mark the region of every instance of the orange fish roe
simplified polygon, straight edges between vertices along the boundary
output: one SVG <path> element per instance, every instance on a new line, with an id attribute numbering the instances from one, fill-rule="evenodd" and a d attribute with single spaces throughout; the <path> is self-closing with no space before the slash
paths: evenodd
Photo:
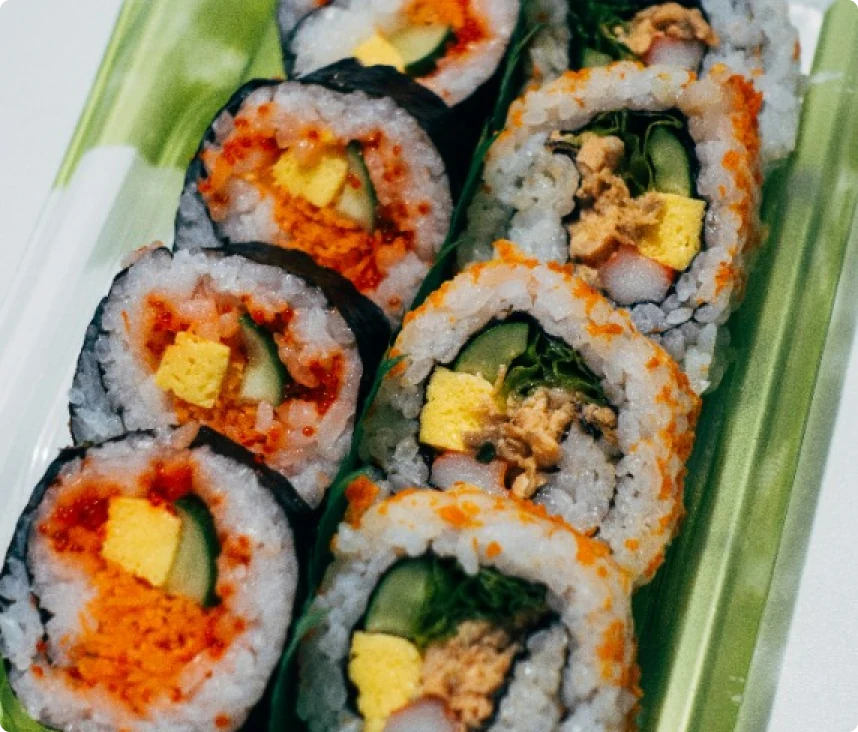
<path id="1" fill-rule="evenodd" d="M 471 45 L 487 40 L 490 35 L 485 22 L 471 7 L 471 0 L 412 0 L 404 10 L 410 23 L 416 25 L 428 25 L 437 24 L 451 27 L 455 38 L 450 42 L 445 55 L 465 55 L 470 49 Z"/>
<path id="2" fill-rule="evenodd" d="M 345 495 L 348 505 L 345 517 L 345 521 L 350 525 L 355 526 L 359 525 L 361 517 L 371 507 L 379 493 L 379 489 L 370 479 L 365 476 L 359 476 L 346 488 Z"/>
<path id="3" fill-rule="evenodd" d="M 75 689 L 100 688 L 141 715 L 157 700 L 180 701 L 184 696 L 179 684 L 180 676 L 189 664 L 219 658 L 246 626 L 243 620 L 232 615 L 224 604 L 205 609 L 189 598 L 170 595 L 101 557 L 110 499 L 125 492 L 115 484 L 103 479 L 92 478 L 65 487 L 51 514 L 37 528 L 59 555 L 86 568 L 94 595 L 80 615 L 80 633 L 60 640 L 69 662 L 57 669 Z M 192 489 L 194 477 L 193 468 L 186 458 L 157 462 L 152 469 L 139 477 L 139 487 L 152 503 L 168 505 Z M 240 536 L 232 552 L 236 553 L 241 544 Z"/>
<path id="4" fill-rule="evenodd" d="M 213 407 L 207 408 L 192 404 L 172 395 L 173 407 L 179 425 L 194 421 L 210 426 L 263 457 L 269 457 L 284 449 L 286 430 L 283 420 L 289 401 L 298 400 L 314 404 L 318 414 L 323 417 L 339 396 L 345 363 L 343 357 L 338 354 L 327 363 L 316 361 L 309 364 L 308 369 L 315 383 L 311 386 L 290 381 L 284 390 L 284 402 L 275 406 L 275 419 L 265 432 L 257 429 L 258 404 L 240 400 L 240 396 L 247 360 L 245 345 L 237 328 L 231 336 L 219 338 L 231 351 L 229 362 L 219 395 Z M 170 303 L 155 293 L 147 297 L 143 328 L 144 359 L 153 371 L 157 370 L 166 348 L 173 343 L 178 332 L 193 329 L 193 324 L 175 311 Z M 219 294 L 217 298 L 217 311 L 221 315 L 246 311 L 257 324 L 264 326 L 273 332 L 275 343 L 280 347 L 288 347 L 291 336 L 289 329 L 294 313 L 287 305 L 274 313 L 256 308 L 250 298 L 233 298 Z M 314 434 L 303 429 L 303 434 L 309 438 Z"/>
<path id="5" fill-rule="evenodd" d="M 229 183 L 236 178 L 252 184 L 263 198 L 275 201 L 273 216 L 281 232 L 274 244 L 308 253 L 320 264 L 338 272 L 351 281 L 362 293 L 375 290 L 393 265 L 414 248 L 414 232 L 407 227 L 412 207 L 403 203 L 377 207 L 374 232 L 367 232 L 359 224 L 330 207 L 318 208 L 305 199 L 291 195 L 277 184 L 273 174 L 273 167 L 284 150 L 277 142 L 275 128 L 245 114 L 236 118 L 236 130 L 224 141 L 220 151 L 213 148 L 206 150 L 202 157 L 209 175 L 198 182 L 198 188 L 215 222 L 228 218 L 231 206 Z M 309 126 L 289 143 L 311 164 L 315 154 L 344 148 L 344 144 L 332 141 L 328 132 Z M 387 185 L 405 181 L 408 171 L 401 157 L 401 147 L 393 146 L 392 154 L 384 161 L 382 176 Z M 364 150 L 380 150 L 387 144 L 385 136 L 379 132 L 362 142 Z M 431 211 L 431 204 L 420 200 L 411 205 L 418 211 Z M 358 187 L 361 182 L 349 174 L 345 184 Z"/>
<path id="6" fill-rule="evenodd" d="M 186 667 L 205 658 L 214 660 L 221 656 L 243 628 L 222 605 L 212 609 L 204 609 L 191 600 L 180 596 L 171 596 L 113 566 L 106 566 L 91 577 L 91 584 L 98 590 L 82 615 L 83 631 L 68 645 L 67 652 L 70 663 L 62 669 L 69 683 L 76 688 L 100 688 L 125 703 L 137 714 L 143 714 L 157 700 L 179 701 L 184 697 L 178 681 Z"/>
<path id="7" fill-rule="evenodd" d="M 625 626 L 620 620 L 616 620 L 604 631 L 602 644 L 598 647 L 598 655 L 602 663 L 602 677 L 609 680 L 616 680 L 621 682 L 624 675 L 621 669 L 615 667 L 624 665 L 626 652 Z M 621 676 L 617 678 L 617 670 L 620 670 Z"/>

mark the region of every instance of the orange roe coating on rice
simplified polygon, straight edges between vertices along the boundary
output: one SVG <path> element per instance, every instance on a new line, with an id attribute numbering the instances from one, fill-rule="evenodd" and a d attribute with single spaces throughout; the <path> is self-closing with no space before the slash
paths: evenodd
<path id="1" fill-rule="evenodd" d="M 168 594 L 102 557 L 110 499 L 125 493 L 118 484 L 102 478 L 90 477 L 65 486 L 50 515 L 38 525 L 38 531 L 46 537 L 55 552 L 84 569 L 95 593 L 80 616 L 81 632 L 60 640 L 69 662 L 57 670 L 74 690 L 101 689 L 141 716 L 156 702 L 178 703 L 185 698 L 180 677 L 189 665 L 220 658 L 237 636 L 246 630 L 246 622 L 231 613 L 225 603 L 206 609 L 187 597 Z M 173 511 L 172 502 L 194 490 L 195 466 L 183 457 L 157 461 L 138 478 L 139 491 L 152 503 Z M 246 536 L 225 541 L 230 548 L 228 561 L 248 562 L 250 546 Z"/>
<path id="2" fill-rule="evenodd" d="M 486 555 L 488 559 L 494 559 L 502 553 L 502 548 L 500 544 L 495 541 L 491 541 L 486 548 Z"/>
<path id="3" fill-rule="evenodd" d="M 626 631 L 624 623 L 619 620 L 614 620 L 603 633 L 603 640 L 597 651 L 599 657 L 602 662 L 602 675 L 604 679 L 622 683 L 624 674 L 623 670 L 626 659 Z M 621 675 L 617 677 L 618 665 Z"/>
<path id="4" fill-rule="evenodd" d="M 286 448 L 284 419 L 289 401 L 298 400 L 313 404 L 319 416 L 323 417 L 336 400 L 340 391 L 344 366 L 344 359 L 339 353 L 325 363 L 316 360 L 307 366 L 315 382 L 313 387 L 290 380 L 284 389 L 283 402 L 274 406 L 274 421 L 265 431 L 256 428 L 258 408 L 257 403 L 241 401 L 240 394 L 247 362 L 245 346 L 239 329 L 219 341 L 230 348 L 230 359 L 220 392 L 213 407 L 207 408 L 189 403 L 171 394 L 173 407 L 178 423 L 182 425 L 193 421 L 210 426 L 263 457 L 270 457 Z M 153 371 L 157 370 L 166 348 L 175 341 L 178 332 L 194 330 L 192 322 L 181 317 L 164 297 L 154 293 L 146 298 L 143 329 L 144 358 Z M 292 309 L 285 305 L 275 312 L 264 311 L 254 306 L 250 297 L 234 298 L 219 295 L 216 299 L 219 314 L 247 312 L 256 323 L 271 331 L 278 347 L 287 346 L 292 338 L 289 327 L 294 315 Z"/>
<path id="5" fill-rule="evenodd" d="M 379 493 L 379 487 L 366 476 L 361 475 L 351 482 L 345 491 L 345 496 L 348 503 L 345 520 L 351 526 L 358 526 L 363 515 L 374 503 Z"/>
<path id="6" fill-rule="evenodd" d="M 223 143 L 220 152 L 213 148 L 206 149 L 201 155 L 209 176 L 198 181 L 198 189 L 215 221 L 222 221 L 228 217 L 231 203 L 228 184 L 237 178 L 255 187 L 262 198 L 274 201 L 273 216 L 281 232 L 274 244 L 308 253 L 320 264 L 335 270 L 354 283 L 362 293 L 375 290 L 393 265 L 414 248 L 414 234 L 407 223 L 413 207 L 423 213 L 431 211 L 431 204 L 425 201 L 378 206 L 376 213 L 376 225 L 373 232 L 367 232 L 358 223 L 328 207 L 318 208 L 303 198 L 293 196 L 276 183 L 272 169 L 284 150 L 276 139 L 277 132 L 271 123 L 259 119 L 259 109 L 241 112 L 234 120 L 235 129 Z M 300 131 L 290 145 L 308 145 L 320 151 L 344 151 L 346 142 L 335 140 L 327 131 L 311 125 Z M 406 179 L 409 170 L 401 158 L 402 146 L 394 145 L 384 163 L 383 178 L 386 183 L 395 184 Z M 364 151 L 381 149 L 387 145 L 386 137 L 379 131 L 361 143 Z M 350 173 L 344 185 L 360 187 L 360 182 Z"/>

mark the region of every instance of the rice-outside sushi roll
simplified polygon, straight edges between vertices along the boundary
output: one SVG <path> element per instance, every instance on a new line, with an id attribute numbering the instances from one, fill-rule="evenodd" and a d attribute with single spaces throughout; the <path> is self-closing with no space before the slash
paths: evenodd
<path id="1" fill-rule="evenodd" d="M 310 505 L 318 505 L 349 449 L 361 387 L 369 384 L 389 336 L 388 325 L 378 308 L 357 294 L 346 280 L 315 266 L 303 255 L 262 246 L 245 245 L 231 249 L 170 252 L 160 247 L 145 254 L 117 277 L 89 329 L 70 393 L 71 428 L 76 444 L 107 439 L 123 432 L 197 422 L 211 426 L 252 451 L 289 480 Z M 326 295 L 315 283 L 276 264 L 284 259 L 294 264 L 306 263 L 303 271 L 318 270 L 340 294 Z M 368 317 L 356 320 L 354 311 L 334 307 L 338 299 L 349 299 L 349 289 L 356 312 Z"/>
<path id="2" fill-rule="evenodd" d="M 691 450 L 700 402 L 675 364 L 663 350 L 636 331 L 626 313 L 617 309 L 580 279 L 557 267 L 519 257 L 508 244 L 502 246 L 503 258 L 468 268 L 442 287 L 408 317 L 390 353 L 402 360 L 388 373 L 369 412 L 360 454 L 383 470 L 396 489 L 428 484 L 444 489 L 462 480 L 496 494 L 510 493 L 541 505 L 576 529 L 607 542 L 617 562 L 640 584 L 649 580 L 658 568 L 683 512 L 682 499 L 685 464 Z"/>
<path id="3" fill-rule="evenodd" d="M 487 154 L 482 186 L 469 209 L 468 226 L 460 255 L 462 261 L 492 257 L 492 241 L 506 237 L 542 260 L 575 263 L 579 273 L 619 305 L 629 308 L 637 328 L 663 345 L 682 366 L 699 394 L 718 383 L 722 364 L 713 363 L 720 329 L 744 290 L 747 256 L 760 239 L 759 210 L 761 187 L 757 117 L 759 94 L 739 75 L 711 76 L 697 82 L 692 72 L 619 63 L 606 68 L 572 72 L 520 98 L 511 106 L 505 130 Z"/>
<path id="4" fill-rule="evenodd" d="M 363 511 L 352 511 L 348 522 L 342 524 L 334 542 L 335 557 L 311 610 L 323 614 L 321 625 L 305 639 L 300 652 L 299 712 L 308 722 L 311 732 L 346 730 L 380 732 L 553 731 L 617 732 L 633 728 L 631 717 L 638 697 L 629 580 L 606 555 L 604 546 L 549 518 L 529 503 L 488 495 L 473 487 L 461 485 L 446 493 L 428 490 L 405 491 Z M 365 478 L 348 488 L 355 504 L 365 504 L 378 488 Z"/>
<path id="5" fill-rule="evenodd" d="M 226 243 L 258 241 L 306 252 L 321 265 L 337 271 L 352 282 L 360 292 L 378 304 L 392 322 L 399 322 L 443 243 L 449 226 L 452 202 L 443 159 L 416 119 L 391 98 L 333 91 L 307 79 L 301 82 L 254 82 L 240 90 L 215 119 L 189 169 L 177 219 L 175 248 L 218 247 Z M 411 84 L 442 108 L 443 104 L 419 86 Z"/>
<path id="6" fill-rule="evenodd" d="M 520 1 L 513 0 L 335 0 L 303 18 L 284 38 L 284 53 L 288 73 L 302 76 L 345 58 L 354 58 L 366 66 L 391 66 L 427 87 L 451 107 L 462 102 L 493 77 L 503 58 L 519 17 Z"/>
<path id="7" fill-rule="evenodd" d="M 100 446 L 64 450 L 35 489 L 17 527 L 0 579 L 0 663 L 6 662 L 12 691 L 32 719 L 55 730 L 86 732 L 113 730 L 237 730 L 259 700 L 282 652 L 291 621 L 299 573 L 292 522 L 310 511 L 296 495 L 284 495 L 281 487 L 268 482 L 248 452 L 239 460 L 234 446 L 209 430 L 184 429 L 159 435 L 135 434 Z"/>
<path id="8" fill-rule="evenodd" d="M 798 33 L 789 20 L 788 3 L 783 0 L 672 0 L 663 3 L 634 0 L 623 2 L 592 0 L 570 4 L 559 0 L 536 0 L 526 7 L 530 24 L 543 23 L 529 50 L 531 76 L 538 81 L 552 80 L 566 71 L 605 65 L 614 61 L 632 60 L 651 65 L 661 64 L 707 73 L 725 64 L 735 73 L 744 75 L 762 95 L 763 103 L 760 119 L 763 161 L 766 166 L 786 157 L 794 148 L 801 102 Z"/>

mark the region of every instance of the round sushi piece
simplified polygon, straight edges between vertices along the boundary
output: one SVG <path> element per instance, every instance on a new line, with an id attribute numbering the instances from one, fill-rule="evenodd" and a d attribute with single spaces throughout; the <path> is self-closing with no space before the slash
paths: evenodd
<path id="1" fill-rule="evenodd" d="M 601 66 L 616 61 L 630 60 L 652 65 L 662 64 L 707 73 L 725 64 L 735 73 L 743 74 L 764 97 L 760 119 L 763 161 L 766 166 L 786 157 L 794 147 L 800 112 L 800 52 L 797 29 L 790 22 L 787 1 L 780 0 L 686 0 L 655 3 L 646 1 L 606 2 L 598 0 L 572 4 L 556 0 L 535 0 L 527 8 L 529 24 L 543 23 L 529 51 L 530 73 L 538 81 L 551 80 L 569 70 Z"/>
<path id="2" fill-rule="evenodd" d="M 324 618 L 300 649 L 299 713 L 312 731 L 359 730 L 366 732 L 508 730 L 609 732 L 632 729 L 631 717 L 638 695 L 628 577 L 607 557 L 604 546 L 548 518 L 529 503 L 489 495 L 463 483 L 447 493 L 428 490 L 404 491 L 361 512 L 352 510 L 349 522 L 342 524 L 335 541 L 335 557 L 312 608 Z M 379 488 L 364 478 L 348 488 L 355 505 L 365 503 Z"/>
<path id="3" fill-rule="evenodd" d="M 697 82 L 692 72 L 619 63 L 606 68 L 571 72 L 539 89 L 528 92 L 511 106 L 505 130 L 488 153 L 482 187 L 469 209 L 468 226 L 460 256 L 463 261 L 493 257 L 492 241 L 507 237 L 540 260 L 575 263 L 579 274 L 621 306 L 628 307 L 638 328 L 661 344 L 682 366 L 699 394 L 718 384 L 723 363 L 713 362 L 720 330 L 744 290 L 747 257 L 760 238 L 759 212 L 761 182 L 757 117 L 760 99 L 748 82 L 738 75 L 712 75 Z"/>
<path id="4" fill-rule="evenodd" d="M 519 16 L 520 2 L 516 0 L 336 0 L 308 14 L 284 38 L 284 53 L 288 74 L 302 76 L 345 58 L 353 58 L 366 66 L 392 66 L 432 91 L 451 107 L 462 102 L 493 77 L 504 56 Z M 297 14 L 298 8 L 287 0 L 285 13 L 287 23 Z"/>
<path id="5" fill-rule="evenodd" d="M 174 254 L 163 248 L 150 250 L 117 277 L 89 328 L 70 394 L 71 429 L 76 444 L 107 439 L 125 432 L 198 422 L 214 428 L 257 454 L 265 463 L 288 479 L 310 505 L 318 505 L 349 449 L 360 393 L 366 390 L 389 337 L 387 322 L 377 307 L 359 295 L 346 280 L 313 264 L 305 255 L 260 245 L 244 245 L 225 250 L 183 250 Z"/>
<path id="6" fill-rule="evenodd" d="M 386 376 L 368 416 L 361 453 L 384 471 L 396 490 L 426 483 L 443 490 L 463 480 L 496 495 L 512 494 L 540 505 L 581 532 L 607 542 L 617 562 L 640 584 L 651 579 L 681 518 L 684 468 L 692 446 L 700 401 L 675 363 L 661 348 L 637 332 L 629 318 L 580 279 L 557 267 L 522 258 L 508 245 L 500 245 L 502 258 L 467 269 L 443 286 L 408 317 L 390 355 L 402 359 Z"/>
<path id="7" fill-rule="evenodd" d="M 253 82 L 240 90 L 215 119 L 187 173 L 177 219 L 175 248 L 219 247 L 226 243 L 258 241 L 304 252 L 350 280 L 360 292 L 378 304 L 392 322 L 399 322 L 448 234 L 452 203 L 444 161 L 418 120 L 394 99 L 380 96 L 378 86 L 403 91 L 415 113 L 447 114 L 443 104 L 427 91 L 403 77 L 410 89 L 382 84 L 391 75 L 398 77 L 391 69 L 362 78 L 343 66 L 319 76 L 320 85 L 308 78 L 300 82 Z M 372 87 L 369 93 L 334 91 L 365 82 Z"/>
<path id="8" fill-rule="evenodd" d="M 110 730 L 237 730 L 259 701 L 282 652 L 290 625 L 299 574 L 292 521 L 309 512 L 298 497 L 269 482 L 249 454 L 208 430 L 183 429 L 158 435 L 134 434 L 100 446 L 64 450 L 35 489 L 18 525 L 0 577 L 0 651 L 14 695 L 32 719 L 53 729 L 86 732 Z"/>

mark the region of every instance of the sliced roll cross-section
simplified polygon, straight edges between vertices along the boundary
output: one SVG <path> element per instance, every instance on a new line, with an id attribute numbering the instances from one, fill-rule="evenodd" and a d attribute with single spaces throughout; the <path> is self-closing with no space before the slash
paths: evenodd
<path id="1" fill-rule="evenodd" d="M 310 504 L 318 505 L 349 448 L 361 387 L 367 385 L 388 339 L 387 323 L 378 308 L 357 293 L 347 281 L 313 265 L 305 256 L 261 246 L 242 246 L 245 256 L 223 251 L 180 251 L 174 255 L 164 248 L 151 251 L 118 276 L 89 329 L 70 394 L 72 432 L 76 442 L 99 441 L 127 431 L 198 422 L 208 425 L 249 449 L 292 482 Z M 298 275 L 282 267 L 284 260 L 297 266 Z M 309 280 L 318 269 L 321 281 Z"/>
<path id="2" fill-rule="evenodd" d="M 361 453 L 385 471 L 396 489 L 427 482 L 443 490 L 462 480 L 499 495 L 509 493 L 541 505 L 580 531 L 607 541 L 616 559 L 640 584 L 649 580 L 659 566 L 682 513 L 683 478 L 700 403 L 676 365 L 662 349 L 636 331 L 629 318 L 581 280 L 556 267 L 521 258 L 507 245 L 499 247 L 504 258 L 469 268 L 441 288 L 407 318 L 390 354 L 402 360 L 387 374 L 369 414 Z"/>
<path id="3" fill-rule="evenodd" d="M 88 732 L 107 730 L 237 730 L 260 699 L 283 649 L 291 621 L 299 570 L 292 522 L 310 512 L 300 499 L 268 481 L 249 455 L 210 431 L 185 428 L 156 437 L 139 433 L 100 446 L 65 450 L 48 469 L 19 521 L 0 576 L 0 662 L 5 663 L 12 691 L 30 719 L 56 730 Z"/>
<path id="4" fill-rule="evenodd" d="M 259 241 L 305 252 L 319 264 L 339 272 L 382 308 L 391 321 L 399 322 L 447 235 L 451 210 L 451 197 L 444 162 L 419 122 L 392 99 L 330 90 L 318 84 L 291 82 L 256 82 L 240 90 L 214 121 L 188 171 L 177 220 L 176 248 L 219 247 L 225 242 Z M 328 80 L 335 83 L 345 75 L 337 72 Z"/>
<path id="5" fill-rule="evenodd" d="M 529 92 L 512 105 L 504 131 L 488 153 L 483 186 L 469 209 L 466 241 L 461 250 L 462 260 L 490 258 L 494 239 L 505 236 L 542 260 L 575 263 L 579 274 L 621 306 L 629 308 L 639 329 L 662 344 L 680 363 L 699 393 L 719 382 L 719 364 L 713 361 L 720 328 L 744 291 L 747 257 L 759 240 L 760 167 L 757 116 L 759 96 L 741 76 L 725 75 L 695 82 L 693 74 L 626 63 L 566 75 L 540 89 Z"/>
<path id="6" fill-rule="evenodd" d="M 353 58 L 365 66 L 390 66 L 407 75 L 436 94 L 451 108 L 466 99 L 494 76 L 502 61 L 518 19 L 521 4 L 516 0 L 400 0 L 385 3 L 378 0 L 336 0 L 311 13 L 284 35 L 283 41 L 287 72 L 301 76 L 343 59 Z M 281 7 L 283 25 L 292 22 L 299 11 L 294 0 L 286 0 Z"/>
<path id="7" fill-rule="evenodd" d="M 638 693 L 628 579 L 606 555 L 605 546 L 577 533 L 523 501 L 493 496 L 463 484 L 446 493 L 429 490 L 404 491 L 361 512 L 353 511 L 335 539 L 335 557 L 312 609 L 323 620 L 304 642 L 300 652 L 299 711 L 313 732 L 362 729 L 366 732 L 451 732 L 579 729 L 619 732 L 628 729 Z M 351 492 L 362 502 L 378 488 L 364 478 Z"/>
<path id="8" fill-rule="evenodd" d="M 703 74 L 728 66 L 733 73 L 743 74 L 762 96 L 761 126 L 763 159 L 766 165 L 785 158 L 794 148 L 801 102 L 798 31 L 791 25 L 787 0 L 686 0 L 661 2 L 646 0 L 585 0 L 571 4 L 561 0 L 535 0 L 525 7 L 530 23 L 539 28 L 529 50 L 531 75 L 540 82 L 552 80 L 566 71 L 603 66 L 618 61 L 635 61 L 650 65 L 674 66 Z"/>

